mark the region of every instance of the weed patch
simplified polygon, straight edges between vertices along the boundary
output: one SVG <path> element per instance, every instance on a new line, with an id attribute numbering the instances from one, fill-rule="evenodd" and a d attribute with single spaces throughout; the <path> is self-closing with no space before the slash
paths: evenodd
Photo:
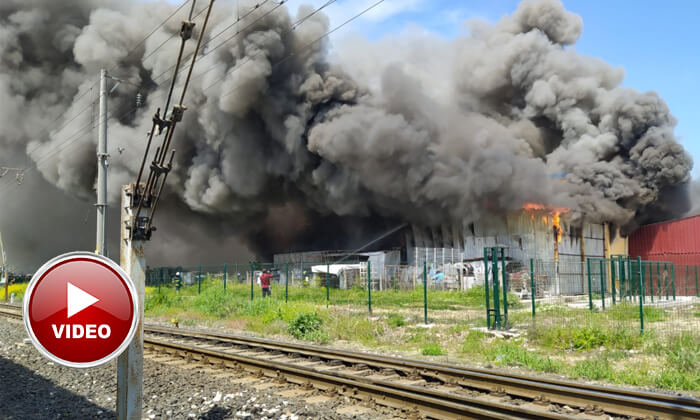
<path id="1" fill-rule="evenodd" d="M 603 356 L 596 357 L 577 362 L 570 371 L 570 374 L 575 377 L 580 377 L 595 380 L 602 380 L 612 378 L 615 376 L 615 371 L 607 357 Z"/>
<path id="2" fill-rule="evenodd" d="M 620 349 L 628 350 L 639 347 L 642 343 L 643 338 L 639 335 L 637 331 L 621 328 L 616 328 L 599 325 L 592 325 L 581 327 L 550 327 L 546 328 L 542 327 L 530 329 L 528 333 L 529 338 L 543 346 L 556 349 L 581 351 L 594 349 L 603 346 L 607 348 Z"/>
<path id="3" fill-rule="evenodd" d="M 439 344 L 435 343 L 427 343 L 422 349 L 421 353 L 424 355 L 441 355 L 445 354 L 445 352 Z"/>
<path id="4" fill-rule="evenodd" d="M 483 352 L 487 360 L 499 365 L 512 366 L 522 366 L 532 370 L 544 372 L 560 372 L 564 370 L 564 364 L 549 357 L 540 355 L 534 352 L 528 350 L 518 343 L 504 342 L 499 342 L 494 345 L 485 348 Z"/>
<path id="5" fill-rule="evenodd" d="M 390 314 L 387 320 L 387 324 L 390 326 L 395 328 L 400 327 L 406 325 L 406 321 L 405 321 L 404 317 L 398 314 Z"/>
<path id="6" fill-rule="evenodd" d="M 484 343 L 483 342 L 486 335 L 485 333 L 479 330 L 471 330 L 468 334 L 464 339 L 462 344 L 461 351 L 462 353 L 471 354 L 478 354 L 482 352 Z"/>
<path id="7" fill-rule="evenodd" d="M 317 313 L 300 313 L 288 325 L 287 330 L 292 336 L 298 339 L 308 340 L 312 341 L 318 334 L 321 328 L 323 322 Z"/>

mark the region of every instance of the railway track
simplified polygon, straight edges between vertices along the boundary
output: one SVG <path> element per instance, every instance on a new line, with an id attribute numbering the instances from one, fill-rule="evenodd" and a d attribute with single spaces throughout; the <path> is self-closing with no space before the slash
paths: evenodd
<path id="1" fill-rule="evenodd" d="M 401 410 L 417 417 L 446 418 L 508 418 L 553 419 L 629 417 L 681 419 L 700 419 L 700 400 L 692 398 L 528 376 L 483 369 L 469 369 L 443 364 L 256 338 L 220 333 L 147 325 L 145 329 L 144 345 L 147 350 L 246 374 L 268 380 L 294 384 L 318 390 L 329 396 L 344 396 Z M 0 314 L 22 318 L 17 308 L 0 305 Z"/>

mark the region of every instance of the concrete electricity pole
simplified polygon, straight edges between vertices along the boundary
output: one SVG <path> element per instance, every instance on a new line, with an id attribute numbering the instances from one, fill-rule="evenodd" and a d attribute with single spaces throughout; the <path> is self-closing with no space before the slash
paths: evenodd
<path id="1" fill-rule="evenodd" d="M 143 332 L 146 265 L 144 250 L 145 241 L 141 239 L 133 239 L 133 231 L 138 228 L 139 223 L 143 224 L 143 217 L 138 213 L 136 200 L 138 197 L 135 193 L 137 184 L 122 186 L 121 197 L 121 222 L 120 265 L 129 275 L 137 294 L 139 309 L 138 320 L 136 332 L 129 346 L 118 358 L 117 375 L 117 420 L 141 420 L 143 372 Z M 142 209 L 141 213 L 146 213 L 146 209 Z"/>
<path id="2" fill-rule="evenodd" d="M 105 255 L 105 230 L 107 203 L 107 169 L 108 165 L 107 142 L 107 77 L 107 71 L 102 68 L 100 76 L 99 111 L 99 125 L 98 136 L 97 159 L 98 172 L 97 177 L 97 200 L 96 205 L 97 209 L 96 254 Z"/>
<path id="3" fill-rule="evenodd" d="M 144 248 L 146 241 L 150 240 L 155 228 L 152 224 L 155 212 L 173 162 L 175 151 L 170 148 L 176 126 L 182 120 L 183 114 L 187 107 L 183 104 L 185 95 L 215 0 L 210 0 L 208 9 L 183 87 L 179 103 L 172 106 L 172 112 L 168 114 L 170 102 L 177 78 L 186 41 L 191 38 L 195 24 L 193 23 L 194 1 L 190 13 L 189 20 L 183 20 L 180 35 L 182 39 L 166 105 L 163 109 L 163 120 L 160 116 L 161 111 L 159 107 L 154 116 L 152 128 L 148 135 L 145 153 L 135 182 L 121 188 L 121 233 L 120 264 L 130 277 L 137 292 L 140 312 L 137 330 L 129 346 L 118 358 L 116 415 L 118 420 L 138 420 L 142 419 L 143 349 L 143 309 L 145 290 L 146 266 Z M 165 129 L 162 145 L 157 148 L 145 184 L 140 181 L 149 156 L 149 151 L 157 127 L 160 134 Z"/>

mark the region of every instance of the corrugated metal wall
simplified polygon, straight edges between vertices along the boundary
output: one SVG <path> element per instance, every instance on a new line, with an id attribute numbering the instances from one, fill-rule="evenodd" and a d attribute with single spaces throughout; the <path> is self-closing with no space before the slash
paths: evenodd
<path id="1" fill-rule="evenodd" d="M 700 265 L 700 215 L 687 218 L 643 226 L 633 233 L 629 238 L 629 252 L 631 257 L 641 256 L 645 260 L 668 261 L 680 266 L 689 265 Z"/>
<path id="2" fill-rule="evenodd" d="M 695 266 L 700 266 L 700 215 L 687 218 L 643 226 L 629 237 L 629 252 L 631 257 L 635 258 L 639 256 L 644 260 L 655 261 L 666 261 L 674 263 L 676 280 L 675 291 L 680 295 L 696 295 Z"/>
<path id="3" fill-rule="evenodd" d="M 407 238 L 409 265 L 422 265 L 424 260 L 428 263 L 446 264 L 483 258 L 483 248 L 491 246 L 504 246 L 508 248 L 508 257 L 525 262 L 532 258 L 546 260 L 554 260 L 554 234 L 551 215 L 535 212 L 520 212 L 504 217 L 489 216 L 477 223 L 470 224 L 459 236 L 454 229 L 428 230 L 413 226 Z M 562 224 L 562 241 L 558 244 L 560 261 L 573 262 L 582 262 L 581 229 Z M 605 257 L 605 247 L 604 226 L 599 224 L 585 224 L 583 228 L 584 252 L 587 257 Z"/>

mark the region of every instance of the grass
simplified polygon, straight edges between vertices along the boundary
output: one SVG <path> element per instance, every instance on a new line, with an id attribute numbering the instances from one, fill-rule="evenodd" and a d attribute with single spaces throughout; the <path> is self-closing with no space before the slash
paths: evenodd
<path id="1" fill-rule="evenodd" d="M 673 390 L 700 391 L 700 358 L 697 331 L 669 337 L 665 324 L 654 333 L 639 334 L 638 307 L 632 303 L 622 303 L 603 312 L 561 305 L 537 305 L 536 324 L 519 338 L 501 339 L 478 329 L 485 327 L 483 286 L 464 292 L 430 291 L 428 296 L 429 316 L 432 328 L 418 327 L 423 320 L 423 289 L 372 291 L 374 317 L 368 317 L 366 291 L 359 289 L 343 290 L 331 289 L 328 303 L 324 287 L 289 287 L 289 302 L 285 303 L 284 286 L 272 285 L 272 298 L 261 300 L 259 286 L 254 286 L 254 300 L 250 301 L 250 284 L 229 284 L 225 292 L 220 282 L 207 279 L 201 284 L 201 294 L 197 294 L 197 285 L 184 287 L 178 292 L 171 287 L 147 288 L 146 309 L 147 317 L 177 318 L 184 326 L 216 321 L 265 336 L 297 339 L 322 344 L 335 342 L 356 343 L 367 348 L 404 352 L 408 355 L 435 356 L 449 354 L 451 358 L 474 361 L 501 367 L 514 367 L 612 383 L 656 387 Z M 514 296 L 509 307 L 509 324 L 531 326 L 530 306 L 517 310 L 521 302 Z M 677 321 L 669 318 L 667 311 L 652 307 L 644 307 L 645 321 L 650 324 Z M 697 308 L 690 308 L 690 321 Z"/>
<path id="2" fill-rule="evenodd" d="M 491 361 L 498 365 L 511 366 L 521 366 L 536 371 L 552 373 L 561 372 L 563 363 L 555 360 L 547 356 L 542 356 L 535 352 L 530 351 L 516 342 L 506 342 L 498 340 L 492 345 L 484 348 L 482 352 L 487 361 Z"/>
<path id="3" fill-rule="evenodd" d="M 390 326 L 395 328 L 400 327 L 406 325 L 406 321 L 404 317 L 402 315 L 393 313 L 388 316 L 387 320 L 387 324 Z"/>
<path id="4" fill-rule="evenodd" d="M 528 332 L 528 338 L 545 348 L 565 350 L 572 350 L 579 351 L 595 349 L 604 346 L 608 348 L 621 349 L 628 350 L 640 347 L 643 341 L 643 337 L 637 331 L 624 328 L 618 328 L 604 325 L 601 323 L 575 328 L 568 326 L 552 326 L 535 328 L 531 328 Z"/>
<path id="5" fill-rule="evenodd" d="M 438 343 L 429 343 L 422 347 L 421 354 L 426 355 L 442 355 L 446 353 Z"/>
<path id="6" fill-rule="evenodd" d="M 289 302 L 304 302 L 322 305 L 329 303 L 333 305 L 351 305 L 366 308 L 368 304 L 368 298 L 366 290 L 358 287 L 346 290 L 336 289 L 329 289 L 329 300 L 326 300 L 326 289 L 322 287 L 290 287 L 287 292 Z M 428 295 L 428 302 L 431 310 L 458 310 L 463 307 L 484 308 L 485 304 L 485 292 L 483 286 L 477 286 L 465 291 L 429 290 Z M 403 308 L 424 307 L 424 292 L 422 286 L 409 290 L 388 289 L 379 291 L 372 290 L 372 306 L 387 308 Z M 250 283 L 234 283 L 227 283 L 227 294 L 231 294 L 250 298 Z M 285 289 L 284 285 L 271 284 L 272 300 L 285 300 Z M 206 278 L 202 283 L 202 293 L 210 289 L 223 290 L 222 282 Z M 183 296 L 196 296 L 198 287 L 195 285 L 183 286 L 179 294 Z M 517 295 L 509 293 L 509 308 L 518 309 L 524 307 Z M 260 289 L 258 285 L 253 285 L 254 298 L 260 298 Z M 161 293 L 167 294 L 175 290 L 170 286 L 162 286 Z M 158 291 L 154 286 L 151 290 Z"/>
<path id="7" fill-rule="evenodd" d="M 563 374 L 573 378 L 580 378 L 603 381 L 611 383 L 654 387 L 671 390 L 700 391 L 700 337 L 687 332 L 663 338 L 653 335 L 647 335 L 636 345 L 638 354 L 642 356 L 639 360 L 629 361 L 632 353 L 623 349 L 612 350 L 616 339 L 605 340 L 599 348 L 588 347 L 583 359 L 575 358 L 561 357 L 561 348 L 556 346 L 554 348 L 540 347 L 537 352 L 530 348 L 536 342 L 517 339 L 510 341 L 492 337 L 478 330 L 472 330 L 464 337 L 460 350 L 464 354 L 498 366 L 513 366 L 526 368 L 534 371 Z M 589 343 L 597 342 L 600 333 L 593 333 L 586 327 L 570 327 L 570 336 L 581 337 L 596 337 L 584 342 Z"/>

